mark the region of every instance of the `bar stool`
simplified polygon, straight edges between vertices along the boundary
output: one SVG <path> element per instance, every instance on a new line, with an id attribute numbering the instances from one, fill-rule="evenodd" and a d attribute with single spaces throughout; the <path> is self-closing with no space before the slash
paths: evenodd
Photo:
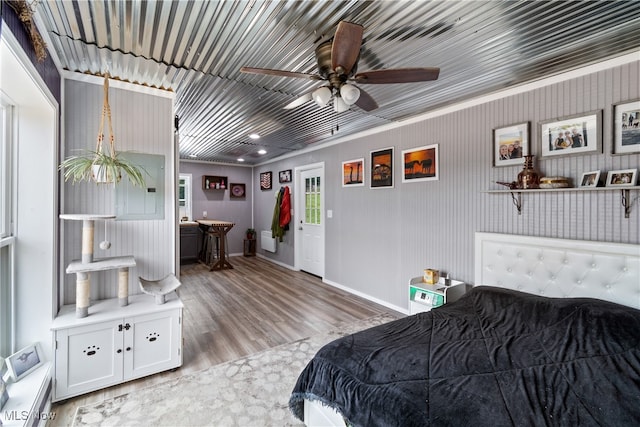
<path id="1" fill-rule="evenodd" d="M 221 238 L 220 233 L 212 230 L 207 231 L 205 257 L 205 263 L 210 266 L 213 262 L 213 260 L 219 258 L 219 239 Z"/>
<path id="2" fill-rule="evenodd" d="M 200 250 L 198 256 L 200 262 L 206 263 L 208 250 L 209 250 L 209 246 L 208 243 L 209 239 L 207 235 L 207 230 L 203 228 L 202 224 L 199 228 L 201 235 L 201 242 L 202 242 Z"/>

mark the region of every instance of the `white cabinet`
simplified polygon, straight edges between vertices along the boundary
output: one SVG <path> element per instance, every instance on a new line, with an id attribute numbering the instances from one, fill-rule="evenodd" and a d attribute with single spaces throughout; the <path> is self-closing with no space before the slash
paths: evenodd
<path id="1" fill-rule="evenodd" d="M 446 285 L 442 277 L 439 282 L 435 284 L 428 284 L 423 282 L 422 277 L 411 278 L 409 289 L 409 306 L 410 314 L 414 314 L 427 311 L 458 299 L 466 292 L 466 286 L 464 282 L 455 280 L 451 280 L 451 284 Z"/>
<path id="2" fill-rule="evenodd" d="M 168 295 L 166 304 L 156 305 L 153 297 L 146 295 L 135 295 L 130 297 L 129 305 L 120 308 L 117 298 L 95 302 L 91 305 L 92 315 L 84 318 L 77 318 L 75 314 L 75 305 L 64 306 L 55 320 L 52 327 L 55 345 L 54 366 L 54 385 L 53 400 L 57 401 L 155 373 L 182 366 L 182 303 L 175 293 Z"/>

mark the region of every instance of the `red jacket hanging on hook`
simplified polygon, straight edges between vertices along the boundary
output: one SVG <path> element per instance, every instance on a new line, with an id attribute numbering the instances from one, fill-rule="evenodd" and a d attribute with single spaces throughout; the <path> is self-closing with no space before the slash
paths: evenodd
<path id="1" fill-rule="evenodd" d="M 287 227 L 291 219 L 291 210 L 290 191 L 288 186 L 285 186 L 280 207 L 279 218 L 279 224 L 281 228 Z"/>

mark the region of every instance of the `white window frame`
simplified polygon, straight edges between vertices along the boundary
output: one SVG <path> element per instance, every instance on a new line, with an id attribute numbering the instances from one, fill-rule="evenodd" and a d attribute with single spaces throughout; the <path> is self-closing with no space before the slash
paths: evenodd
<path id="1" fill-rule="evenodd" d="M 180 193 L 180 189 L 178 189 L 178 204 L 179 218 L 182 219 L 185 215 L 189 220 L 193 220 L 192 209 L 192 174 L 186 174 L 180 173 L 178 183 L 179 187 L 182 187 L 181 181 L 184 180 L 185 184 L 184 183 L 185 206 L 180 206 L 181 199 L 179 197 Z"/>
<path id="2" fill-rule="evenodd" d="M 5 357 L 11 354 L 15 347 L 15 241 L 13 221 L 15 214 L 14 210 L 15 192 L 13 178 L 14 162 L 13 155 L 15 119 L 14 107 L 10 104 L 6 95 L 0 92 L 0 174 L 0 233 L 0 355 Z"/>

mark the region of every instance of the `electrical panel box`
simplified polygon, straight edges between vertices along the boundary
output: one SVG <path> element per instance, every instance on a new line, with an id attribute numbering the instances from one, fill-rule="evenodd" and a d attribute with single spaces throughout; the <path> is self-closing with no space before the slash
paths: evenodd
<path id="1" fill-rule="evenodd" d="M 116 184 L 116 220 L 151 220 L 164 219 L 165 179 L 165 156 L 140 153 L 129 153 L 122 152 L 118 155 L 124 157 L 143 168 L 142 172 L 145 182 L 145 188 L 134 186 L 124 174 L 120 183 Z"/>

